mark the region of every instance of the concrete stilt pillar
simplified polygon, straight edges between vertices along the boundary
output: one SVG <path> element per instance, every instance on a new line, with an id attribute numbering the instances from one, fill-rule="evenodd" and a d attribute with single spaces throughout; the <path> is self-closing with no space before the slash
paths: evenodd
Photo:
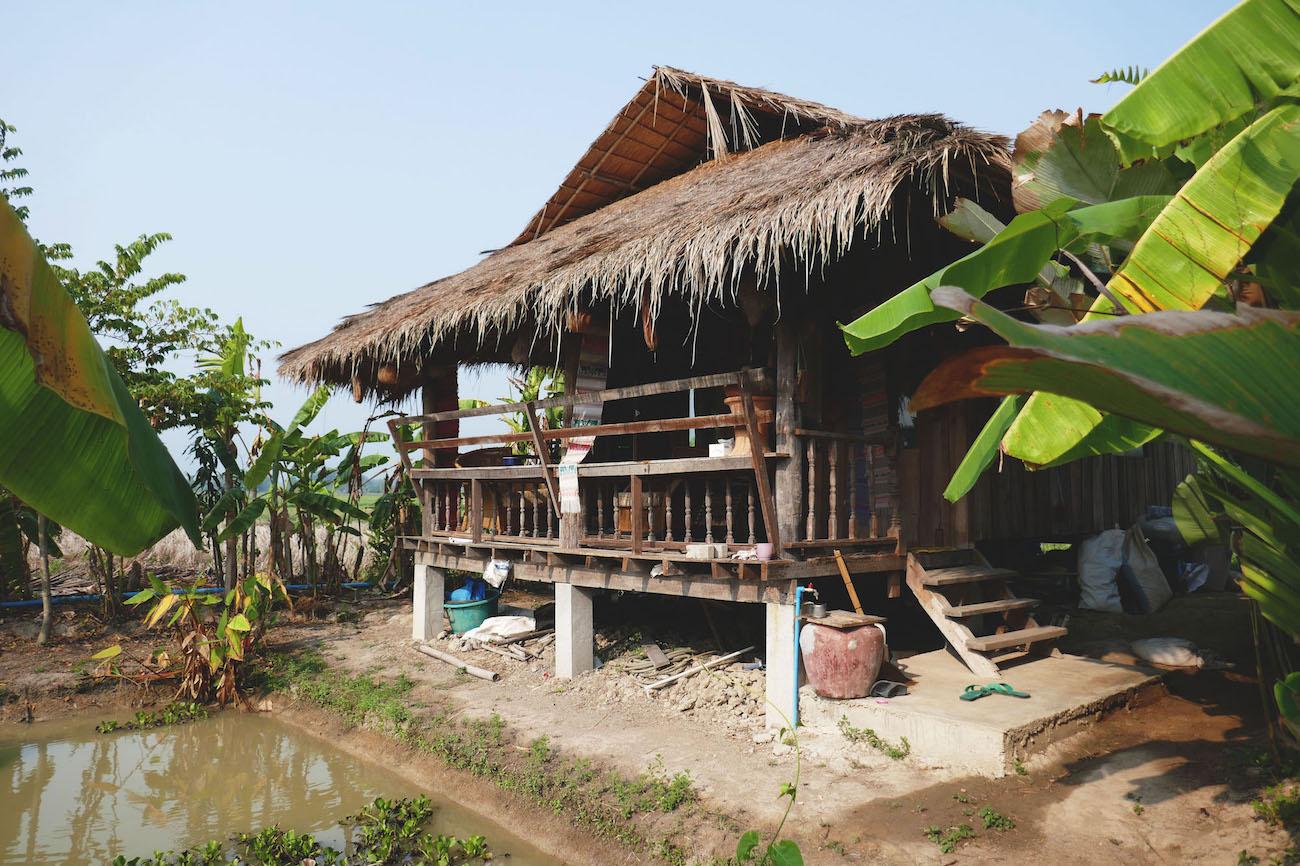
<path id="1" fill-rule="evenodd" d="M 594 634 L 592 604 L 593 591 L 565 583 L 555 583 L 556 621 L 556 677 L 569 678 L 594 668 Z"/>
<path id="2" fill-rule="evenodd" d="M 795 688 L 794 673 L 795 655 L 797 651 L 795 626 L 796 622 L 796 607 L 792 604 L 766 603 L 766 720 L 766 727 L 773 730 L 785 727 L 795 720 Z"/>
<path id="3" fill-rule="evenodd" d="M 444 609 L 445 571 L 417 561 L 414 568 L 413 605 L 413 639 L 419 641 L 428 641 L 434 639 L 444 626 Z"/>

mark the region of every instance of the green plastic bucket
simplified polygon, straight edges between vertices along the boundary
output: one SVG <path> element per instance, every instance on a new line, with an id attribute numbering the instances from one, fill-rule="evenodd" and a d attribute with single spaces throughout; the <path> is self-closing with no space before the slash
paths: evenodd
<path id="1" fill-rule="evenodd" d="M 448 601 L 444 606 L 450 622 L 452 632 L 458 634 L 463 633 L 479 626 L 488 618 L 497 615 L 500 591 L 489 588 L 487 597 L 481 600 L 453 603 Z"/>

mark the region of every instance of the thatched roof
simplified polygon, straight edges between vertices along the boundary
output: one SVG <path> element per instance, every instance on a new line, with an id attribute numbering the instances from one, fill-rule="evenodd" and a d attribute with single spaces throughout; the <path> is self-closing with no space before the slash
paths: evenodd
<path id="1" fill-rule="evenodd" d="M 937 115 L 907 115 L 878 120 L 859 119 L 823 106 L 661 67 L 600 137 L 518 239 L 471 268 L 393 298 L 344 320 L 325 338 L 282 354 L 280 374 L 295 381 L 345 384 L 358 372 L 369 391 L 376 365 L 417 366 L 434 351 L 461 360 L 508 360 L 502 338 L 522 329 L 537 334 L 557 332 L 566 314 L 581 303 L 606 302 L 617 308 L 648 308 L 652 317 L 669 297 L 686 298 L 692 306 L 733 297 L 741 270 L 755 271 L 761 281 L 776 275 L 784 258 L 805 267 L 840 256 L 854 240 L 882 231 L 898 195 L 923 195 L 937 212 L 957 193 L 972 195 L 1007 187 L 1007 140 L 973 131 Z"/>

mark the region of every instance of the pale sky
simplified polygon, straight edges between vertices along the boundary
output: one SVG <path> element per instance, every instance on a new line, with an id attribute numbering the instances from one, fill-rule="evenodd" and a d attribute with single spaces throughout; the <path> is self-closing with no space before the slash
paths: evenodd
<path id="1" fill-rule="evenodd" d="M 287 348 L 319 338 L 346 314 L 478 262 L 478 251 L 500 247 L 516 235 L 657 63 L 817 101 L 866 117 L 935 110 L 980 129 L 1014 135 L 1047 108 L 1106 110 L 1128 87 L 1087 83 L 1114 66 L 1155 66 L 1232 5 L 1198 0 L 967 2 L 748 3 L 742 4 L 229 2 L 216 3 L 52 2 L 9 0 L 0 10 L 6 70 L 0 81 L 0 117 L 13 125 L 31 178 L 31 232 L 45 242 L 70 242 L 84 267 L 145 232 L 168 231 L 176 238 L 151 258 L 152 272 L 179 271 L 190 277 L 173 295 L 186 305 L 206 306 Z M 315 428 L 359 429 L 371 408 L 340 394 L 330 402 Z M 462 380 L 461 396 L 503 397 L 504 379 L 497 373 Z M 307 392 L 276 381 L 268 392 L 282 418 L 290 417 Z M 181 437 L 166 440 L 183 466 Z"/>

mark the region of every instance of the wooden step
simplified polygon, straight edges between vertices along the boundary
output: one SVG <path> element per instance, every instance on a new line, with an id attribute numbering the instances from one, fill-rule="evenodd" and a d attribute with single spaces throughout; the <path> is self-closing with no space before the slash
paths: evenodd
<path id="1" fill-rule="evenodd" d="M 967 648 L 979 652 L 986 652 L 1015 647 L 1058 638 L 1067 634 L 1067 629 L 1059 626 L 1040 626 L 1036 627 L 987 636 L 968 638 L 965 643 Z"/>
<path id="2" fill-rule="evenodd" d="M 921 583 L 926 586 L 942 586 L 980 582 L 1015 577 L 1018 573 L 1012 570 L 995 568 L 981 568 L 973 566 L 958 567 L 925 572 Z"/>
<path id="3" fill-rule="evenodd" d="M 959 618 L 1029 608 L 1039 602 L 1035 599 L 1008 598 L 982 602 L 944 607 L 944 612 L 946 616 Z"/>

